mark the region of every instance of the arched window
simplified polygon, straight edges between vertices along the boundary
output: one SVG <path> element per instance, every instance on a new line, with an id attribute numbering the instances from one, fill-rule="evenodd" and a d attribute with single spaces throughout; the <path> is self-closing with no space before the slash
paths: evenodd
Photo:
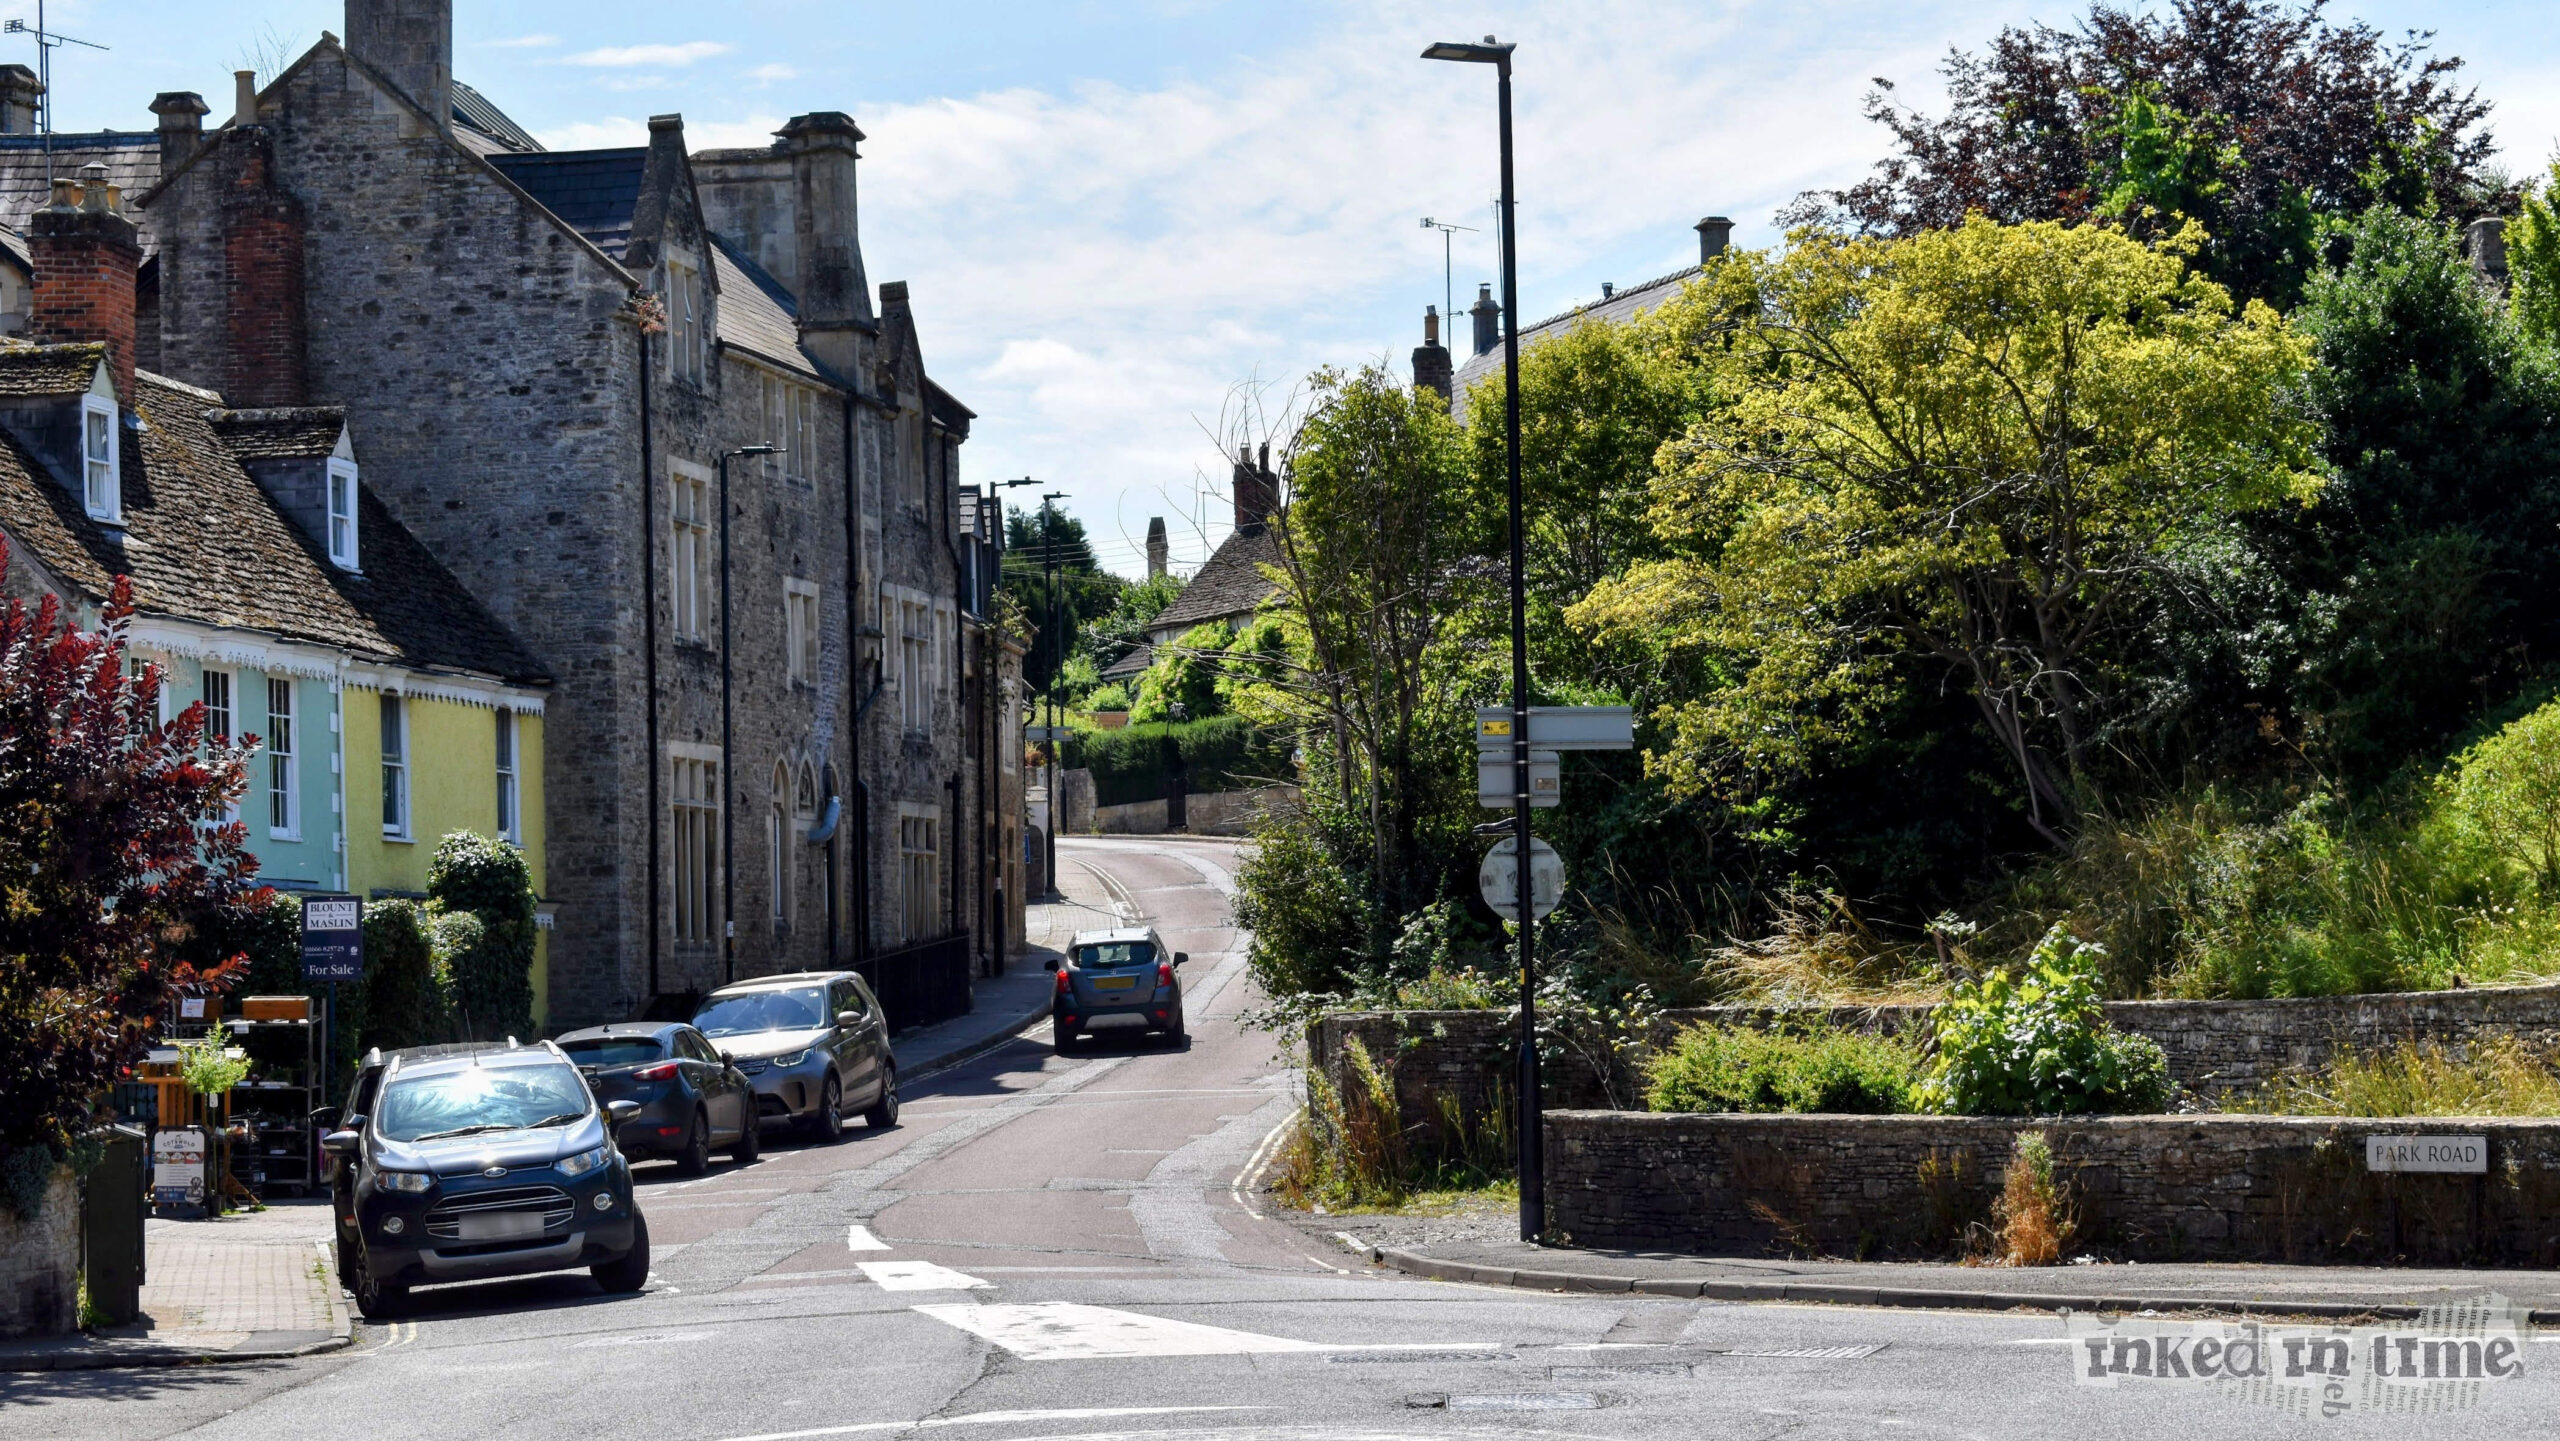
<path id="1" fill-rule="evenodd" d="M 794 918 L 796 865 L 792 850 L 794 834 L 789 811 L 792 785 L 791 772 L 787 762 L 778 761 L 774 769 L 769 818 L 770 889 L 773 916 L 778 928 L 790 926 Z"/>
<path id="2" fill-rule="evenodd" d="M 794 799 L 796 816 L 803 820 L 814 820 L 820 803 L 817 770 L 811 762 L 805 759 L 801 763 Z"/>

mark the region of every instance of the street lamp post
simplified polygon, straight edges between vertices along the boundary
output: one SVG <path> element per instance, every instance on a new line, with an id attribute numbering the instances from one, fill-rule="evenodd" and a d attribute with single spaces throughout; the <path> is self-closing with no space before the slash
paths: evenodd
<path id="1" fill-rule="evenodd" d="M 1066 492 L 1048 492 L 1041 496 L 1043 562 L 1050 612 L 1050 631 L 1057 645 L 1047 686 L 1048 718 L 1049 823 L 1044 834 L 1044 876 L 1050 898 L 1055 899 L 1062 894 L 1056 882 L 1057 871 L 1056 848 L 1057 835 L 1064 811 L 1061 784 L 1061 744 L 1059 738 L 1059 682 L 1066 654 L 1058 581 L 1058 554 L 1052 527 L 1055 500 L 1065 498 Z"/>
<path id="2" fill-rule="evenodd" d="M 726 450 L 717 457 L 720 526 L 721 734 L 722 902 L 723 919 L 722 960 L 724 983 L 734 980 L 734 804 L 735 788 L 732 737 L 731 519 L 729 481 L 730 463 L 734 458 L 778 455 L 783 449 L 767 443 Z"/>
<path id="3" fill-rule="evenodd" d="M 1535 1242 L 1544 1232 L 1541 1080 L 1536 1041 L 1536 986 L 1532 894 L 1529 706 L 1530 700 L 1525 624 L 1525 556 L 1520 439 L 1516 210 L 1513 164 L 1511 60 L 1516 46 L 1487 36 L 1482 43 L 1442 42 L 1421 52 L 1424 59 L 1493 65 L 1497 68 L 1500 169 L 1500 229 L 1506 381 L 1505 422 L 1509 523 L 1512 678 L 1512 746 L 1518 964 L 1521 995 L 1517 1072 L 1520 1109 L 1518 1135 L 1521 1239 Z"/>

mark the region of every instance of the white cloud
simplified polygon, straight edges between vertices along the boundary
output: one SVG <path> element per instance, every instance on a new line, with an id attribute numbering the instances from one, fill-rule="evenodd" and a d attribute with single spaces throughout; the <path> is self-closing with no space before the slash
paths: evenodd
<path id="1" fill-rule="evenodd" d="M 770 63 L 748 70 L 746 78 L 759 84 L 768 84 L 797 78 L 800 72 L 786 64 Z"/>
<path id="2" fill-rule="evenodd" d="M 536 138 L 550 151 L 570 151 L 629 147 L 648 144 L 647 119 L 633 116 L 613 116 L 535 130 Z M 785 121 L 777 115 L 754 115 L 738 121 L 687 121 L 685 135 L 689 150 L 767 146 Z"/>
<path id="3" fill-rule="evenodd" d="M 522 36 L 482 41 L 477 43 L 485 48 L 500 49 L 530 49 L 551 47 L 560 43 L 559 36 L 548 34 L 530 34 Z"/>
<path id="4" fill-rule="evenodd" d="M 676 44 L 646 44 L 602 48 L 580 52 L 567 57 L 567 63 L 588 67 L 611 68 L 688 66 L 697 61 L 729 52 L 733 47 L 723 42 L 695 41 Z"/>

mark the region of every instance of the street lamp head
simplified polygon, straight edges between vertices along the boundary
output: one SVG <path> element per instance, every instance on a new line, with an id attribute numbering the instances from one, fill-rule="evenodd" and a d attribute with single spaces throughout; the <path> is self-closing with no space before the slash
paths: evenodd
<path id="1" fill-rule="evenodd" d="M 1454 42 L 1441 42 L 1432 45 L 1422 52 L 1421 58 L 1454 62 L 1495 64 L 1507 71 L 1512 54 L 1517 46 L 1513 43 L 1496 41 L 1493 36 L 1487 36 L 1482 43 Z"/>
<path id="2" fill-rule="evenodd" d="M 731 457 L 755 457 L 783 453 L 783 448 L 772 444 L 758 444 L 733 449 L 725 453 Z"/>

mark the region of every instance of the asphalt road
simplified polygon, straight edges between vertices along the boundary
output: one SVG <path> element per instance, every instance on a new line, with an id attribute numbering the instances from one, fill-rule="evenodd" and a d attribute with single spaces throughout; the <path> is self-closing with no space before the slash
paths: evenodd
<path id="1" fill-rule="evenodd" d="M 1234 850 L 1202 842 L 1063 842 L 1062 859 L 1105 875 L 1124 903 L 1191 953 L 1188 1048 L 1102 1047 L 1069 1059 L 1050 1054 L 1045 1026 L 975 1061 L 910 1084 L 904 1124 L 823 1147 L 772 1143 L 759 1163 L 686 1183 L 661 1164 L 642 1168 L 658 1272 L 643 1295 L 607 1299 L 581 1275 L 421 1291 L 413 1319 L 365 1332 L 354 1350 L 291 1365 L 0 1376 L 0 1438 L 235 1438 L 239 1441 L 611 1438 L 716 1441 L 951 1432 L 956 1438 L 1770 1437 L 2537 1436 L 2560 1432 L 2560 1395 L 2535 1344 L 2522 1379 L 2481 1387 L 2477 1402 L 2448 1412 L 2304 1419 L 2207 1387 L 2073 1385 L 2078 1349 L 2055 1318 L 1557 1296 L 1409 1280 L 1368 1270 L 1236 1184 L 1295 1105 L 1295 1081 L 1270 1037 L 1235 1022 L 1253 999 L 1228 911 Z"/>

